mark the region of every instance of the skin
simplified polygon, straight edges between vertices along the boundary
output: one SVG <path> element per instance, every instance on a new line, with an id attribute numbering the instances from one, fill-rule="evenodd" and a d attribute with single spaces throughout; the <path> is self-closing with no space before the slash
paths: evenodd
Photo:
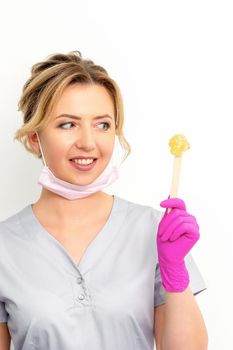
<path id="1" fill-rule="evenodd" d="M 155 308 L 155 318 L 154 331 L 157 350 L 208 350 L 208 335 L 206 326 L 202 315 L 194 295 L 193 296 L 192 292 L 189 286 L 184 292 L 165 292 L 165 304 L 160 305 Z"/>
<path id="2" fill-rule="evenodd" d="M 64 92 L 55 106 L 51 116 L 51 120 L 46 128 L 39 132 L 39 136 L 46 163 L 55 176 L 65 181 L 78 185 L 87 185 L 94 181 L 105 169 L 111 158 L 114 146 L 115 137 L 114 105 L 111 97 L 105 87 L 95 84 L 75 84 L 65 88 Z M 50 218 L 51 224 L 54 222 L 62 227 L 69 227 L 74 226 L 78 223 L 88 221 L 93 212 L 101 215 L 99 206 L 100 200 L 102 204 L 111 205 L 113 201 L 113 197 L 101 191 L 95 193 L 87 197 L 75 200 L 68 200 L 42 187 L 42 191 L 39 199 L 33 206 L 33 211 L 41 215 L 46 211 L 46 216 Z M 93 169 L 85 172 L 73 168 L 70 163 L 69 159 L 79 155 L 86 156 L 92 156 L 98 158 L 97 163 Z M 29 140 L 34 150 L 39 153 L 40 151 L 36 133 L 29 133 Z M 81 120 L 75 120 L 68 117 L 56 118 L 63 114 L 67 114 L 81 117 Z M 96 120 L 93 118 L 107 113 L 111 119 L 106 117 Z M 110 128 L 104 123 L 109 123 Z M 60 125 L 64 123 L 68 123 L 62 126 Z"/>
<path id="3" fill-rule="evenodd" d="M 47 128 L 41 131 L 39 135 L 47 165 L 58 178 L 77 185 L 86 185 L 92 182 L 103 172 L 111 158 L 114 146 L 115 136 L 114 105 L 110 96 L 104 87 L 97 85 L 80 85 L 76 84 L 65 89 L 51 116 L 51 120 Z M 182 293 L 166 293 L 166 303 L 155 308 L 154 312 L 155 320 L 154 334 L 158 350 L 206 350 L 208 340 L 206 328 L 201 314 L 190 288 Z M 57 226 L 61 232 L 71 232 L 71 236 L 77 234 L 77 227 L 86 227 L 95 216 L 104 218 L 103 222 L 106 221 L 106 208 L 112 206 L 113 198 L 103 192 L 97 192 L 90 196 L 76 200 L 68 200 L 42 187 L 40 198 L 32 207 L 37 216 L 48 218 L 47 226 Z M 86 172 L 82 172 L 71 167 L 69 159 L 78 155 L 93 156 L 98 158 L 97 164 L 93 170 Z M 29 133 L 29 140 L 36 153 L 40 151 L 36 133 Z M 80 116 L 82 120 L 75 120 L 65 117 L 57 119 L 55 118 L 63 113 Z M 93 120 L 97 115 L 109 114 L 112 119 L 105 118 L 98 120 Z M 64 122 L 72 122 L 73 124 L 68 124 L 58 127 Z M 111 123 L 108 130 L 104 122 Z"/>

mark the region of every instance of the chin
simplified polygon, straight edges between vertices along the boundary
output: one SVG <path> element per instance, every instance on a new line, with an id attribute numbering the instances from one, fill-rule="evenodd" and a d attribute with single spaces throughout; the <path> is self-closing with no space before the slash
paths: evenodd
<path id="1" fill-rule="evenodd" d="M 74 175 L 72 170 L 72 178 L 70 172 L 63 180 L 65 181 L 75 185 L 85 186 L 90 184 L 96 180 L 104 171 L 108 165 L 110 161 L 110 158 L 104 165 L 104 167 L 102 163 L 101 165 L 101 169 L 100 170 L 100 165 L 98 164 L 98 160 L 94 168 L 90 170 L 73 170 L 77 173 L 75 174 Z"/>

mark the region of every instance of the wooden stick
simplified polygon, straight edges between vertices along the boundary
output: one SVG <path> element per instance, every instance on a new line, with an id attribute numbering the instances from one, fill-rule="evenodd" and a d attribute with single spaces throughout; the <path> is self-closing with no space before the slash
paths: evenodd
<path id="1" fill-rule="evenodd" d="M 180 177 L 181 165 L 182 156 L 175 156 L 174 158 L 173 167 L 172 180 L 170 192 L 170 198 L 174 198 L 177 197 L 179 182 Z M 169 213 L 172 209 L 170 208 L 169 207 L 167 213 Z"/>

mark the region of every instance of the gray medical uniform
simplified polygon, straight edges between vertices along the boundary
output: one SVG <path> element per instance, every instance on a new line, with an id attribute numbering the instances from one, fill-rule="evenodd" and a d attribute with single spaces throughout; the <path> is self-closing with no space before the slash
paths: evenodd
<path id="1" fill-rule="evenodd" d="M 15 350 L 152 350 L 154 346 L 153 324 L 154 318 L 154 307 L 165 302 L 165 292 L 161 284 L 157 253 L 156 238 L 158 224 L 164 213 L 149 206 L 134 203 L 115 195 L 111 213 L 106 223 L 94 240 L 90 243 L 78 265 L 59 241 L 54 238 L 42 225 L 35 215 L 30 204 L 15 214 L 0 222 L 0 322 L 7 322 L 12 341 Z M 194 295 L 205 289 L 206 285 L 191 255 L 186 255 L 186 264 L 190 277 L 190 287 Z"/>

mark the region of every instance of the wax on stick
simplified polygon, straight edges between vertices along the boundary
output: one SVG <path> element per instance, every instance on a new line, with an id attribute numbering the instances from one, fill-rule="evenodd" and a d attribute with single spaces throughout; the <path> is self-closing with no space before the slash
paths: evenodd
<path id="1" fill-rule="evenodd" d="M 183 134 L 175 134 L 169 141 L 170 150 L 171 152 L 174 156 L 173 170 L 172 175 L 172 179 L 170 193 L 170 198 L 172 198 L 177 197 L 178 189 L 180 174 L 181 167 L 182 153 L 187 150 L 191 148 L 187 140 Z M 168 208 L 168 214 L 171 210 L 171 208 Z"/>

